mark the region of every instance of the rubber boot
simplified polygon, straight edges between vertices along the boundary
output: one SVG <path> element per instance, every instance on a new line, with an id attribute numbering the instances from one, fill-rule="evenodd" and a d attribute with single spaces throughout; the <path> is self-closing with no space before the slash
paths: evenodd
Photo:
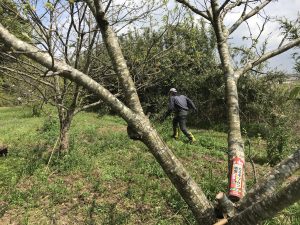
<path id="1" fill-rule="evenodd" d="M 173 127 L 173 133 L 172 138 L 176 139 L 176 141 L 179 137 L 179 128 L 175 128 L 175 130 Z"/>
<path id="2" fill-rule="evenodd" d="M 191 143 L 191 144 L 195 142 L 196 140 L 192 133 L 190 132 L 188 133 L 189 143 Z"/>

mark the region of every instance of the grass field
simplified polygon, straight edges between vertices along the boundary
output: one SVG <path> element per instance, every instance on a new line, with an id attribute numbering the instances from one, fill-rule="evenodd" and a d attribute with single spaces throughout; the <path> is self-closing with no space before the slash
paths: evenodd
<path id="1" fill-rule="evenodd" d="M 125 122 L 118 117 L 108 116 L 99 116 L 93 113 L 83 113 L 75 117 L 71 130 L 71 143 L 69 153 L 63 156 L 54 155 L 49 161 L 58 133 L 58 123 L 54 116 L 32 117 L 30 109 L 19 107 L 13 108 L 0 108 L 0 142 L 9 146 L 9 156 L 0 158 L 0 224 L 162 224 L 196 224 L 190 212 L 146 147 L 142 143 L 127 139 Z M 226 175 L 227 171 L 226 134 L 209 130 L 191 130 L 198 141 L 192 145 L 188 144 L 182 134 L 179 141 L 172 140 L 170 136 L 171 128 L 169 120 L 164 123 L 156 126 L 162 136 L 212 201 L 218 191 L 226 191 L 227 183 Z M 272 220 L 265 222 L 265 224 L 299 224 L 300 218 L 300 204 L 295 204 Z M 256 166 L 260 177 L 270 169 L 264 162 L 265 154 L 263 140 L 252 140 L 253 144 L 252 154 L 261 161 Z M 250 165 L 247 169 L 248 186 L 253 185 L 253 177 Z"/>

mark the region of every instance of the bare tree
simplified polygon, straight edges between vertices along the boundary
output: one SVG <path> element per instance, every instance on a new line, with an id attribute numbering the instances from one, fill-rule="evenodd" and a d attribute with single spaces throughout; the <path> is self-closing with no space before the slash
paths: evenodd
<path id="1" fill-rule="evenodd" d="M 75 68 L 91 76 L 90 70 L 92 62 L 99 59 L 93 57 L 92 51 L 94 51 L 97 45 L 102 45 L 102 40 L 98 26 L 93 20 L 93 16 L 86 4 L 80 3 L 75 4 L 57 0 L 49 1 L 32 1 L 18 0 L 19 7 L 25 9 L 23 14 L 32 25 L 32 29 L 31 34 L 33 42 L 42 49 L 49 53 L 53 60 L 59 58 Z M 90 95 L 84 89 L 68 79 L 55 77 L 49 70 L 44 71 L 44 75 L 40 74 L 38 80 L 43 79 L 52 79 L 54 95 L 53 94 L 54 101 L 48 101 L 56 106 L 58 114 L 60 127 L 59 151 L 67 151 L 69 146 L 69 130 L 74 116 L 79 112 L 103 103 L 102 101 L 98 100 L 92 104 L 84 105 L 86 99 Z M 157 6 L 150 5 L 144 10 L 139 10 L 144 8 L 143 4 L 136 6 L 132 3 L 131 7 L 128 10 L 124 3 L 119 5 L 109 2 L 107 6 L 113 9 L 109 12 L 113 24 L 118 25 L 120 30 L 127 25 L 137 20 L 141 21 L 150 12 L 154 10 Z M 128 18 L 127 14 L 134 15 Z M 100 75 L 96 74 L 97 78 Z"/>
<path id="2" fill-rule="evenodd" d="M 27 60 L 23 58 L 13 56 L 2 52 L 0 54 L 6 56 L 10 63 L 5 63 L 5 65 L 0 65 L 0 73 L 5 76 L 6 80 L 5 82 L 8 83 L 17 95 L 19 100 L 18 103 L 31 106 L 33 111 L 33 115 L 37 115 L 42 109 L 45 104 L 50 104 L 57 109 L 60 128 L 58 143 L 58 148 L 59 152 L 64 152 L 68 150 L 69 144 L 69 132 L 71 123 L 74 116 L 81 111 L 98 105 L 103 102 L 100 100 L 93 103 L 90 103 L 85 99 L 91 95 L 86 90 L 80 89 L 70 81 L 56 76 L 45 76 L 45 72 L 39 65 L 35 65 L 31 60 Z"/>
<path id="3" fill-rule="evenodd" d="M 149 149 L 178 191 L 189 206 L 199 224 L 212 224 L 216 221 L 216 217 L 213 204 L 207 199 L 202 190 L 189 174 L 152 126 L 149 120 L 145 115 L 142 108 L 132 79 L 130 75 L 118 41 L 118 39 L 107 18 L 107 14 L 111 1 L 105 3 L 95 0 L 85 0 L 96 21 L 102 35 L 102 39 L 105 44 L 117 75 L 122 86 L 122 92 L 127 99 L 126 104 L 122 102 L 104 87 L 86 74 L 63 61 L 55 60 L 49 53 L 18 39 L 0 24 L 0 39 L 4 42 L 7 47 L 11 47 L 13 51 L 18 51 L 50 70 L 52 75 L 56 75 L 68 79 L 85 88 L 98 96 L 111 107 L 132 127 L 134 131 L 140 134 L 141 140 Z M 286 185 L 284 191 L 269 193 L 270 188 L 276 191 L 281 184 L 276 178 L 284 180 L 300 168 L 300 150 L 299 150 L 288 159 L 282 162 L 272 173 L 268 175 L 260 186 L 256 187 L 258 191 L 254 191 L 252 196 L 244 199 L 249 199 L 250 203 L 246 203 L 232 213 L 228 214 L 232 217 L 227 222 L 234 224 L 252 224 L 271 217 L 285 207 L 299 200 L 299 179 L 292 183 Z M 217 39 L 222 41 L 219 45 L 219 51 L 224 53 L 222 60 L 226 73 L 228 94 L 234 99 L 229 98 L 228 101 L 230 110 L 235 113 L 230 121 L 232 130 L 229 135 L 229 145 L 231 149 L 231 156 L 236 153 L 239 157 L 243 157 L 243 145 L 239 128 L 238 105 L 236 85 L 236 75 L 230 61 L 229 49 L 226 40 L 221 32 L 222 36 Z M 236 208 L 227 198 L 221 196 L 220 203 L 224 210 L 223 212 L 231 212 L 230 208 Z M 207 19 L 214 18 L 212 14 L 213 10 L 204 13 L 200 11 L 200 15 Z M 220 7 L 215 6 L 212 8 L 225 10 L 227 3 Z M 218 29 L 222 28 L 217 20 L 213 23 L 218 24 Z M 267 213 L 259 213 L 261 209 L 265 209 Z M 250 212 L 256 218 L 249 218 Z M 267 207 L 271 205 L 277 205 L 280 207 Z M 244 67 L 243 72 L 246 72 L 248 67 Z M 252 62 L 253 66 L 256 61 Z M 279 53 L 275 51 L 275 55 Z"/>
<path id="4" fill-rule="evenodd" d="M 79 68 L 89 75 L 90 65 L 92 61 L 91 52 L 98 37 L 98 31 L 95 27 L 95 24 L 86 19 L 91 17 L 86 14 L 87 7 L 83 5 L 61 4 L 60 1 L 47 2 L 43 11 L 39 15 L 36 11 L 38 1 L 31 5 L 21 0 L 19 4 L 25 5 L 27 21 L 32 25 L 32 29 L 29 35 L 33 41 L 50 54 L 53 60 L 57 55 L 75 68 Z M 37 66 L 35 66 L 29 61 L 17 55 L 12 56 L 2 52 L 3 57 L 12 60 L 4 66 L 0 67 L 1 72 L 11 75 L 15 80 L 22 81 L 35 90 L 41 100 L 51 104 L 57 108 L 58 116 L 60 127 L 58 151 L 63 152 L 67 151 L 69 147 L 69 132 L 72 121 L 75 115 L 81 111 L 98 105 L 103 102 L 99 100 L 91 104 L 85 99 L 91 94 L 75 83 L 63 78 L 52 75 L 49 69 L 45 71 Z M 29 96 L 33 99 L 33 93 Z M 17 80 L 15 74 L 19 75 Z"/>

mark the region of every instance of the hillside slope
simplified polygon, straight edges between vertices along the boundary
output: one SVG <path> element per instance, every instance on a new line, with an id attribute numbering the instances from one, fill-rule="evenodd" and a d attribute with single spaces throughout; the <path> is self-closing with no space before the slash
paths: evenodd
<path id="1" fill-rule="evenodd" d="M 30 109 L 18 107 L 14 108 L 0 108 L 0 142 L 9 146 L 9 156 L 0 158 L 0 224 L 171 224 L 196 224 L 186 205 L 177 193 L 159 166 L 143 144 L 127 138 L 125 122 L 118 117 L 106 116 L 101 117 L 93 113 L 82 113 L 76 117 L 71 130 L 71 145 L 69 154 L 62 156 L 55 155 L 49 160 L 57 137 L 58 127 L 57 120 L 52 116 L 32 117 Z M 157 125 L 158 130 L 211 200 L 217 192 L 226 190 L 227 180 L 226 134 L 212 131 L 191 129 L 198 141 L 192 145 L 188 144 L 183 136 L 177 141 L 170 139 L 170 120 L 161 125 Z M 300 215 L 300 206 L 296 204 L 276 218 L 264 224 L 298 224 Z M 253 140 L 254 146 L 253 152 L 262 163 L 264 156 L 263 149 L 264 143 L 260 140 Z M 260 176 L 269 170 L 269 166 L 256 164 L 256 168 Z M 253 178 L 250 164 L 247 168 L 248 185 L 252 186 Z"/>

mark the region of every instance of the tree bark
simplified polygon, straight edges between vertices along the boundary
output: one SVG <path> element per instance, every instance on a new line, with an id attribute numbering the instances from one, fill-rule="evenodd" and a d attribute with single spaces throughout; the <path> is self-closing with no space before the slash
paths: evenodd
<path id="1" fill-rule="evenodd" d="M 246 209 L 236 216 L 229 220 L 229 225 L 249 225 L 258 224 L 262 221 L 266 219 L 274 217 L 280 211 L 292 204 L 300 200 L 300 177 L 299 175 L 295 181 L 294 181 L 277 193 L 270 196 L 264 198 L 260 201 L 252 205 Z"/>
<path id="2" fill-rule="evenodd" d="M 273 169 L 270 173 L 266 174 L 262 180 L 260 181 L 253 187 L 248 192 L 245 198 L 243 198 L 241 202 L 240 201 L 237 207 L 240 212 L 254 203 L 258 202 L 261 198 L 269 196 L 273 194 L 278 186 L 282 184 L 283 181 L 289 177 L 300 168 L 300 149 L 297 150 L 297 151 L 286 159 L 276 166 Z"/>
<path id="3" fill-rule="evenodd" d="M 218 207 L 222 213 L 225 218 L 229 217 L 233 217 L 236 213 L 236 209 L 234 203 L 228 199 L 225 193 L 221 192 L 217 194 L 216 199 L 218 203 Z"/>
<path id="4" fill-rule="evenodd" d="M 230 187 L 231 186 L 233 171 L 233 162 L 235 158 L 239 159 L 243 162 L 241 170 L 241 174 L 239 179 L 241 179 L 241 193 L 236 195 L 232 195 L 229 187 L 229 196 L 232 200 L 237 201 L 245 196 L 246 190 L 245 166 L 244 143 L 241 134 L 240 125 L 239 106 L 237 86 L 237 82 L 233 74 L 228 74 L 226 77 L 226 95 L 228 118 L 228 124 L 229 128 L 228 135 L 228 167 L 229 177 L 228 175 L 229 183 Z"/>
<path id="5" fill-rule="evenodd" d="M 61 120 L 60 125 L 59 148 L 59 152 L 68 152 L 69 148 L 69 134 L 71 122 L 71 120 L 66 120 L 66 119 L 62 121 Z"/>
<path id="6" fill-rule="evenodd" d="M 214 210 L 212 205 L 196 182 L 192 178 L 181 163 L 175 156 L 172 152 L 159 136 L 155 129 L 153 129 L 148 118 L 144 116 L 144 118 L 135 120 L 137 123 L 131 124 L 135 129 L 140 131 L 142 135 L 142 140 L 149 149 L 170 179 L 182 197 L 186 202 L 189 206 L 199 224 L 213 224 L 216 218 L 215 217 Z"/>
<path id="7" fill-rule="evenodd" d="M 229 128 L 228 135 L 228 173 L 229 185 L 230 183 L 232 163 L 235 156 L 245 163 L 244 149 L 244 145 L 243 140 L 241 134 L 240 125 L 239 106 L 237 84 L 237 78 L 235 72 L 231 63 L 231 57 L 227 41 L 228 35 L 228 31 L 223 23 L 220 18 L 218 13 L 219 11 L 218 1 L 214 0 L 212 3 L 212 24 L 216 35 L 217 43 L 218 50 L 225 78 L 226 90 L 225 96 L 227 104 L 228 128 Z M 242 196 L 239 197 L 229 196 L 236 201 L 245 195 L 246 190 L 245 175 L 245 167 L 243 164 L 242 173 Z"/>
<path id="8" fill-rule="evenodd" d="M 112 64 L 117 75 L 123 88 L 125 94 L 126 104 L 132 110 L 139 113 L 143 113 L 143 110 L 139 100 L 135 86 L 133 81 L 131 77 L 124 57 L 116 35 L 109 24 L 108 20 L 106 18 L 105 11 L 103 7 L 101 2 L 97 0 L 91 1 L 93 0 L 86 0 L 87 3 L 94 16 L 99 27 L 101 31 L 102 37 L 108 51 Z"/>

